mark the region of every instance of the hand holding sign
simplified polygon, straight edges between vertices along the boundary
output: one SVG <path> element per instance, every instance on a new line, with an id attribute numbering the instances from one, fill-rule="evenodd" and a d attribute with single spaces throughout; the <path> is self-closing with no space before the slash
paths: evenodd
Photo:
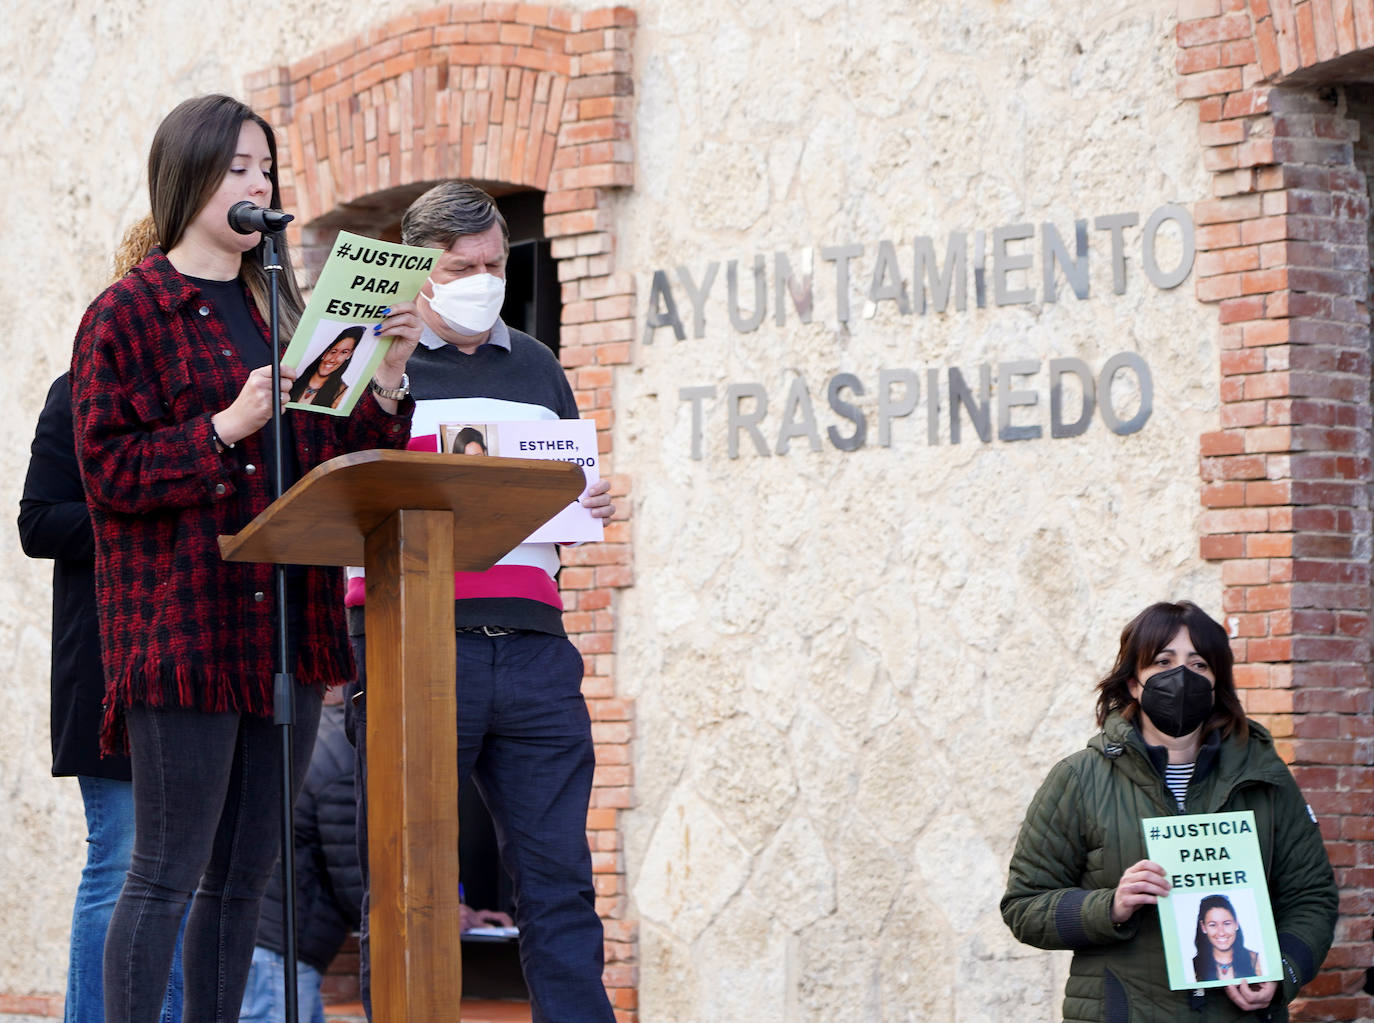
<path id="1" fill-rule="evenodd" d="M 610 481 L 606 479 L 597 479 L 588 488 L 586 492 L 580 499 L 581 505 L 595 518 L 606 520 L 610 519 L 614 513 L 614 507 L 609 493 Z"/>
<path id="2" fill-rule="evenodd" d="M 372 377 L 383 387 L 395 389 L 401 385 L 406 364 L 417 344 L 422 332 L 422 325 L 414 301 L 395 302 L 390 308 L 390 313 L 373 328 L 373 333 L 380 337 L 391 337 L 392 341 Z"/>
<path id="3" fill-rule="evenodd" d="M 212 416 L 211 423 L 217 437 L 224 445 L 231 446 L 261 429 L 273 416 L 272 369 L 270 365 L 261 367 L 250 372 L 239 394 L 228 407 Z M 285 406 L 296 371 L 284 364 L 281 368 L 281 392 L 278 396 L 278 402 Z"/>
<path id="4" fill-rule="evenodd" d="M 1163 867 L 1149 860 L 1140 860 L 1124 872 L 1113 896 L 1111 919 L 1117 925 L 1123 924 L 1142 906 L 1157 904 L 1159 898 L 1169 895 L 1170 886 Z"/>
<path id="5" fill-rule="evenodd" d="M 1229 998 L 1241 1009 L 1248 1012 L 1257 1012 L 1270 1004 L 1277 990 L 1277 984 L 1272 981 L 1255 984 L 1244 983 L 1226 987 L 1225 990 Z"/>

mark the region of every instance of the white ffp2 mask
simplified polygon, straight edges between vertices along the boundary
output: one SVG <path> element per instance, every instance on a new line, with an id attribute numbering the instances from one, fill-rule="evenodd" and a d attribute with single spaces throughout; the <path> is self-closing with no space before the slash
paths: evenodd
<path id="1" fill-rule="evenodd" d="M 432 309 L 452 330 L 465 335 L 479 335 L 490 329 L 497 320 L 505 298 L 505 280 L 483 272 L 440 284 L 431 281 L 432 295 L 428 300 Z"/>

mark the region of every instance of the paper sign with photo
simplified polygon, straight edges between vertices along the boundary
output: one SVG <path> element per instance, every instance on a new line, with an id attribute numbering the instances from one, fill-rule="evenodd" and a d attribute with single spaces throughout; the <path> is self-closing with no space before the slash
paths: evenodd
<path id="1" fill-rule="evenodd" d="M 459 454 L 570 461 L 583 469 L 588 487 L 600 478 L 595 424 L 589 420 L 550 419 L 477 424 L 473 423 L 445 422 L 439 424 L 439 439 L 442 451 Z M 525 542 L 577 542 L 602 540 L 604 536 L 603 522 L 575 500 L 527 538 Z"/>
<path id="2" fill-rule="evenodd" d="M 1159 900 L 1158 911 L 1171 989 L 1193 989 L 1281 979 L 1278 941 L 1252 811 L 1148 818 L 1142 821 L 1148 858 L 1162 865 L 1172 887 L 1169 895 Z"/>
<path id="3" fill-rule="evenodd" d="M 338 415 L 349 415 L 366 388 L 392 339 L 374 335 L 373 327 L 385 317 L 384 310 L 398 302 L 413 300 L 428 277 L 440 250 L 382 242 L 345 232 L 340 232 L 294 333 L 283 361 L 298 372 L 287 407 Z"/>

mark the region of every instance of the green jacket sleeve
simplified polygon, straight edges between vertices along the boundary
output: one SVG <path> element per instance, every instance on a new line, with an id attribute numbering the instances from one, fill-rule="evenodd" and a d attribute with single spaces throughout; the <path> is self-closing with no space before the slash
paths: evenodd
<path id="1" fill-rule="evenodd" d="M 1053 768 L 1030 804 L 1011 860 L 1007 889 L 1000 903 L 1003 919 L 1019 941 L 1043 949 L 1076 949 L 1119 942 L 1133 937 L 1137 926 L 1134 918 L 1118 928 L 1110 921 L 1113 888 L 1088 889 L 1081 887 L 1088 852 L 1082 813 L 1083 794 L 1071 760 L 1062 761 Z"/>

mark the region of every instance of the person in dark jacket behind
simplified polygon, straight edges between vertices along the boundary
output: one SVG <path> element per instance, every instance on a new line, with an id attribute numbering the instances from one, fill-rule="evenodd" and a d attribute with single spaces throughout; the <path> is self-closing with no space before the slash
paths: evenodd
<path id="1" fill-rule="evenodd" d="M 1124 628 L 1115 668 L 1098 685 L 1097 717 L 1101 730 L 1084 749 L 1055 765 L 1032 800 L 1016 844 L 1000 910 L 1018 940 L 1040 948 L 1074 950 L 1062 1011 L 1064 1020 L 1139 1023 L 1288 1020 L 1287 1005 L 1319 969 L 1332 941 L 1337 914 L 1337 888 L 1320 832 L 1290 772 L 1275 752 L 1269 732 L 1245 718 L 1235 691 L 1227 632 L 1193 603 L 1152 604 Z M 1170 890 L 1161 866 L 1145 858 L 1141 818 L 1174 814 L 1253 810 L 1278 937 L 1282 980 L 1190 990 L 1170 990 L 1156 902 Z"/>
<path id="2" fill-rule="evenodd" d="M 325 1023 L 320 988 L 324 973 L 349 934 L 359 926 L 363 882 L 357 853 L 353 749 L 344 732 L 344 707 L 336 703 L 323 707 L 316 743 L 294 814 L 294 837 L 296 853 L 297 979 L 299 1019 L 304 1023 Z M 283 930 L 284 911 L 282 871 L 279 861 L 263 901 L 252 964 L 240 1014 L 240 1023 L 278 1023 L 285 1019 L 283 973 L 285 944 Z"/>
<path id="3" fill-rule="evenodd" d="M 363 887 L 357 832 L 354 749 L 346 728 L 346 712 L 338 690 L 327 695 L 309 768 L 294 810 L 296 883 L 298 1019 L 304 1023 L 325 1023 L 321 991 L 323 976 L 350 933 L 359 928 Z M 240 1023 L 284 1023 L 284 909 L 282 869 L 278 861 L 262 904 L 253 959 L 239 1019 Z M 472 909 L 460 902 L 462 931 L 479 926 L 513 927 L 512 919 L 504 912 Z"/>
<path id="4" fill-rule="evenodd" d="M 52 383 L 37 425 L 18 518 L 19 541 L 28 557 L 53 559 L 53 605 L 50 685 L 50 728 L 54 777 L 75 776 L 80 787 L 87 824 L 87 855 L 73 909 L 64 1020 L 68 1023 L 101 1023 L 104 1017 L 102 967 L 106 930 L 129 866 L 134 836 L 133 798 L 129 760 L 123 756 L 100 757 L 99 736 L 104 688 L 94 582 L 94 538 L 76 457 L 69 374 L 63 374 Z M 164 1023 L 179 1023 L 182 1014 L 179 944 L 161 1016 Z"/>

